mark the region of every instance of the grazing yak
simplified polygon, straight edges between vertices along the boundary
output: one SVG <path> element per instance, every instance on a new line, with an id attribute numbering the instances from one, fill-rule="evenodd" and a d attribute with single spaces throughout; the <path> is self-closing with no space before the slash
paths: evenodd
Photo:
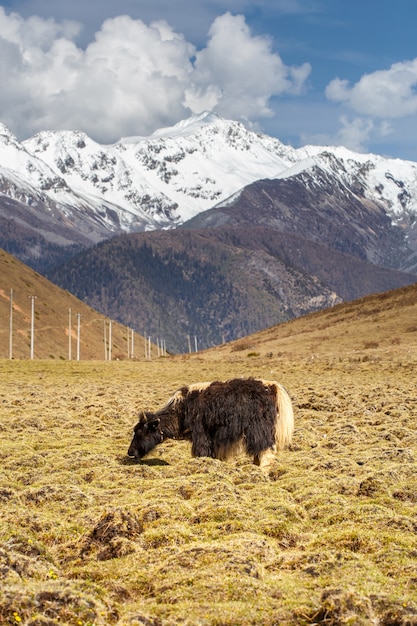
<path id="1" fill-rule="evenodd" d="M 294 426 L 293 409 L 289 394 L 278 382 L 261 380 L 250 378 L 237 378 L 222 382 L 195 383 L 181 388 L 174 393 L 165 406 L 155 412 L 141 412 L 134 430 L 133 438 L 128 451 L 129 456 L 140 459 L 166 438 L 189 440 L 192 444 L 192 456 L 197 457 L 205 456 L 223 460 L 227 460 L 244 452 L 253 458 L 254 463 L 265 470 L 272 460 L 277 451 L 282 449 L 291 442 Z"/>

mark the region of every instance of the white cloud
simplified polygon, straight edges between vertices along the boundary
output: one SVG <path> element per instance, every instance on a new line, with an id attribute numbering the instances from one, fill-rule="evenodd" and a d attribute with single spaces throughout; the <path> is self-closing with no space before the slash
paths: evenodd
<path id="1" fill-rule="evenodd" d="M 272 96 L 287 93 L 298 94 L 311 70 L 307 63 L 300 67 L 289 67 L 284 64 L 279 55 L 272 51 L 272 43 L 269 37 L 252 36 L 243 16 L 236 16 L 226 13 L 214 21 L 209 32 L 209 40 L 206 48 L 196 53 L 192 83 L 187 89 L 185 95 L 185 104 L 195 113 L 215 105 L 216 110 L 223 115 L 234 117 L 243 117 L 251 120 L 273 114 L 268 103 Z"/>
<path id="2" fill-rule="evenodd" d="M 245 118 L 252 122 L 271 114 L 269 99 L 282 93 L 299 94 L 310 71 L 310 66 L 288 67 L 274 51 L 269 37 L 252 36 L 243 16 L 228 13 L 215 19 L 210 29 L 206 47 L 198 50 L 164 20 L 148 24 L 124 15 L 106 20 L 91 42 L 82 49 L 75 42 L 80 25 L 68 21 L 60 23 L 38 17 L 23 18 L 17 14 L 7 14 L 0 5 L 0 119 L 22 138 L 42 129 L 78 128 L 85 131 L 100 141 L 113 141 L 123 135 L 148 133 L 161 126 L 172 124 L 190 114 L 204 109 L 215 110 L 226 117 Z"/>
<path id="3" fill-rule="evenodd" d="M 350 86 L 348 81 L 337 78 L 330 82 L 326 89 L 326 95 L 331 101 L 343 103 L 358 113 L 375 117 L 386 118 L 395 118 L 415 114 L 417 110 L 417 59 L 394 64 L 387 70 L 382 70 L 369 74 L 364 75 L 356 84 Z"/>
<path id="4" fill-rule="evenodd" d="M 74 21 L 65 20 L 60 24 L 56 22 L 53 18 L 45 19 L 37 16 L 33 16 L 25 20 L 17 13 L 6 14 L 4 8 L 0 6 L 0 38 L 20 46 L 22 51 L 33 48 L 47 49 L 58 37 L 63 37 L 71 39 L 78 35 L 80 30 L 80 25 Z"/>
<path id="5" fill-rule="evenodd" d="M 302 138 L 304 143 L 310 143 L 320 145 L 343 146 L 357 152 L 365 152 L 369 151 L 369 145 L 373 142 L 377 142 L 391 134 L 393 132 L 390 124 L 385 121 L 378 123 L 371 118 L 367 118 L 357 117 L 351 118 L 346 115 L 341 115 L 338 120 L 339 128 L 332 133 L 308 134 L 303 134 Z"/>
<path id="6" fill-rule="evenodd" d="M 355 151 L 361 152 L 365 152 L 366 150 L 375 127 L 373 120 L 368 118 L 367 119 L 359 118 L 350 119 L 345 116 L 340 117 L 341 126 L 336 137 L 337 144 L 345 146 Z"/>

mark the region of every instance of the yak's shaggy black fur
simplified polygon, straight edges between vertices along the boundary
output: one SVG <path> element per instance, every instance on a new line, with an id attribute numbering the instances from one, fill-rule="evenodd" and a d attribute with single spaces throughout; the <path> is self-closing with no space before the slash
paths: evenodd
<path id="1" fill-rule="evenodd" d="M 197 457 L 204 456 L 225 460 L 241 452 L 245 452 L 252 457 L 257 465 L 267 466 L 275 452 L 290 443 L 293 430 L 293 416 L 291 400 L 285 389 L 278 382 L 239 378 L 224 382 L 198 383 L 183 387 L 174 394 L 165 406 L 154 413 L 142 413 L 134 431 L 134 436 L 128 451 L 128 455 L 140 458 L 165 438 L 188 439 L 192 444 L 192 454 Z"/>

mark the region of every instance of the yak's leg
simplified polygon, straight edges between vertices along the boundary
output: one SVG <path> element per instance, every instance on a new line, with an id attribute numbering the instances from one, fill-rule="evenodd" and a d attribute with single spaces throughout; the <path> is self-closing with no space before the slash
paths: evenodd
<path id="1" fill-rule="evenodd" d="M 260 469 L 266 472 L 274 460 L 276 451 L 275 447 L 273 448 L 269 448 L 260 452 L 254 456 L 254 464 L 260 467 Z"/>
<path id="2" fill-rule="evenodd" d="M 192 438 L 192 457 L 213 457 L 213 444 L 211 440 L 208 436 L 200 420 L 197 420 L 193 427 Z"/>

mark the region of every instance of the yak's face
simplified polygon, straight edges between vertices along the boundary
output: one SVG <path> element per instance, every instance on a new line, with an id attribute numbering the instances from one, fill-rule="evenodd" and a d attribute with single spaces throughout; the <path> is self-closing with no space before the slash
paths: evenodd
<path id="1" fill-rule="evenodd" d="M 155 447 L 155 446 L 163 441 L 163 434 L 160 428 L 160 419 L 149 413 L 141 413 L 138 422 L 134 428 L 134 435 L 128 450 L 128 455 L 139 460 Z"/>

